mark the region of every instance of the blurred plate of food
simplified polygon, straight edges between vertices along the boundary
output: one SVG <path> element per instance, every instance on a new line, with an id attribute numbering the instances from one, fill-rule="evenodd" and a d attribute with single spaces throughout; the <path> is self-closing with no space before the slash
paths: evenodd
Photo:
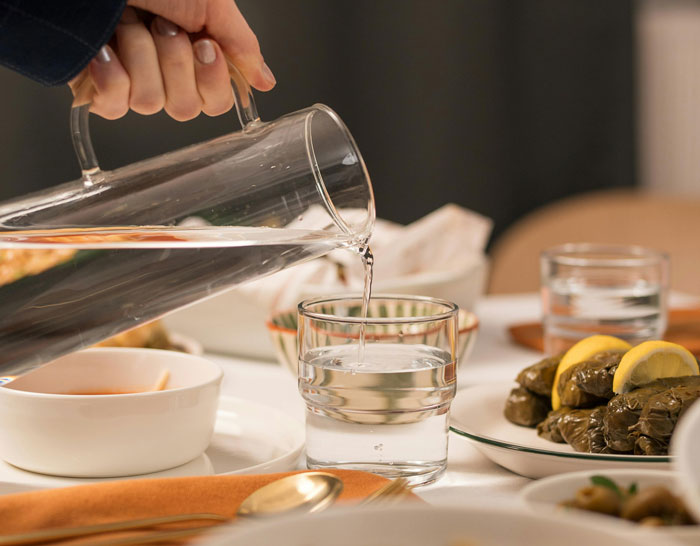
<path id="1" fill-rule="evenodd" d="M 107 339 L 97 344 L 96 347 L 121 347 L 148 348 L 179 351 L 195 355 L 199 355 L 203 354 L 203 349 L 201 343 L 191 337 L 175 332 L 169 331 L 161 321 L 153 321 L 122 333 Z"/>
<path id="2" fill-rule="evenodd" d="M 630 534 L 653 531 L 659 544 L 670 538 L 686 544 L 700 544 L 700 527 L 689 512 L 683 496 L 683 489 L 679 484 L 678 472 L 629 469 L 601 469 L 603 470 L 567 473 L 542 479 L 531 483 L 521 490 L 520 497 L 532 511 L 540 513 L 544 510 L 551 510 L 558 514 L 564 514 L 588 518 L 592 515 L 605 518 L 606 522 L 618 524 Z"/>

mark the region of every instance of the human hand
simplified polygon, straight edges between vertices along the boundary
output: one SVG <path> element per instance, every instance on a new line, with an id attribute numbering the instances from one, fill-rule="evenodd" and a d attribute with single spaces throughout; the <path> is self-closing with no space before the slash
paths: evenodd
<path id="1" fill-rule="evenodd" d="M 163 109 L 176 120 L 184 121 L 196 117 L 201 111 L 212 116 L 224 113 L 233 106 L 233 97 L 226 58 L 230 59 L 252 86 L 265 92 L 275 85 L 274 77 L 264 61 L 256 38 L 232 0 L 130 0 L 128 4 L 157 15 L 148 25 L 132 7 L 126 8 L 110 45 L 105 46 L 82 73 L 70 83 L 74 93 L 89 74 L 94 86 L 91 111 L 108 119 L 115 119 L 124 115 L 130 109 L 142 114 L 152 114 Z"/>

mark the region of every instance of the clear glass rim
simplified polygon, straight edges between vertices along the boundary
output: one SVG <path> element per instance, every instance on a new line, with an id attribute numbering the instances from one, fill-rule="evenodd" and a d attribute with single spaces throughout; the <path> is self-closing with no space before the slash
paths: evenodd
<path id="1" fill-rule="evenodd" d="M 347 303 L 351 302 L 355 305 L 362 305 L 362 295 L 350 295 L 323 296 L 306 299 L 298 304 L 298 311 L 299 315 L 310 319 L 343 324 L 370 324 L 383 325 L 413 323 L 422 323 L 433 322 L 451 319 L 457 319 L 459 308 L 455 303 L 443 299 L 423 296 L 381 294 L 373 295 L 371 301 L 378 302 L 384 300 L 409 303 L 426 303 L 444 307 L 444 311 L 427 315 L 421 315 L 402 317 L 369 317 L 365 319 L 361 317 L 332 315 L 311 310 L 311 306 L 326 305 L 342 302 Z"/>
<path id="2" fill-rule="evenodd" d="M 370 177 L 363 158 L 357 145 L 349 130 L 337 113 L 329 107 L 323 104 L 318 103 L 313 105 L 306 120 L 305 135 L 307 155 L 312 173 L 326 205 L 333 219 L 344 232 L 349 235 L 356 235 L 360 239 L 368 239 L 371 234 L 376 218 L 376 209 L 373 190 Z M 313 132 L 310 127 L 314 116 L 320 113 L 327 115 L 336 125 L 348 143 L 349 147 L 356 156 L 365 181 L 368 193 L 367 214 L 362 225 L 355 228 L 344 219 L 336 207 L 325 183 L 323 175 L 316 159 L 314 148 Z"/>
<path id="3" fill-rule="evenodd" d="M 561 265 L 584 267 L 632 267 L 661 265 L 668 262 L 668 255 L 664 252 L 637 245 L 624 245 L 589 243 L 567 243 L 548 248 L 541 252 L 541 259 Z"/>

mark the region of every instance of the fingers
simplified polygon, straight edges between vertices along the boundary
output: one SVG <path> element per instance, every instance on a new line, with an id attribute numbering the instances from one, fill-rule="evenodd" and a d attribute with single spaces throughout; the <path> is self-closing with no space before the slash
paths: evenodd
<path id="1" fill-rule="evenodd" d="M 230 78 L 226 61 L 218 44 L 211 39 L 201 39 L 193 43 L 193 48 L 195 60 L 195 72 L 198 91 L 203 103 L 201 108 L 206 115 L 213 116 L 223 114 L 232 108 L 234 101 Z"/>
<path id="2" fill-rule="evenodd" d="M 233 0 L 128 0 L 129 5 L 135 6 L 174 22 L 191 33 L 204 31 L 222 46 L 223 51 L 239 69 L 248 82 L 256 89 L 266 91 L 274 87 L 276 81 L 269 68 L 264 62 L 257 39 Z"/>
<path id="3" fill-rule="evenodd" d="M 156 17 L 152 23 L 151 30 L 156 49 L 165 92 L 165 110 L 170 116 L 179 121 L 184 121 L 194 118 L 202 111 L 202 100 L 199 95 L 195 78 L 195 70 L 192 45 L 186 33 L 181 30 L 178 26 L 160 17 Z"/>
<path id="4" fill-rule="evenodd" d="M 258 40 L 234 2 L 229 0 L 222 3 L 213 2 L 219 9 L 208 14 L 207 31 L 221 46 L 224 52 L 241 72 L 251 86 L 261 91 L 266 91 L 272 89 L 276 83 L 274 76 L 264 60 L 260 50 Z"/>
<path id="5" fill-rule="evenodd" d="M 130 108 L 138 113 L 146 115 L 153 114 L 160 111 L 165 106 L 165 92 L 160 70 L 157 51 L 151 34 L 132 8 L 127 7 L 124 11 L 119 25 L 116 30 L 116 36 L 120 60 L 129 75 L 131 82 L 129 102 Z"/>
<path id="6" fill-rule="evenodd" d="M 257 39 L 238 9 L 233 0 L 190 0 L 179 2 L 168 0 L 129 0 L 129 5 L 138 5 L 156 16 L 148 27 L 143 22 L 144 14 L 129 8 L 125 10 L 112 42 L 114 50 L 106 46 L 87 68 L 96 89 L 91 110 L 111 120 L 124 115 L 130 107 L 140 114 L 152 114 L 163 108 L 174 119 L 182 121 L 194 118 L 202 111 L 212 116 L 227 112 L 233 105 L 233 95 L 227 67 L 227 57 L 233 62 L 251 85 L 260 90 L 268 90 L 275 86 L 275 79 L 262 57 Z M 167 19 L 172 20 L 197 35 L 190 35 Z M 81 88 L 76 78 L 73 86 L 78 93 Z"/>
<path id="7" fill-rule="evenodd" d="M 130 77 L 110 46 L 105 44 L 100 50 L 95 58 L 90 62 L 89 73 L 93 81 L 95 89 L 90 110 L 95 113 L 107 119 L 116 119 L 125 115 L 129 108 Z"/>

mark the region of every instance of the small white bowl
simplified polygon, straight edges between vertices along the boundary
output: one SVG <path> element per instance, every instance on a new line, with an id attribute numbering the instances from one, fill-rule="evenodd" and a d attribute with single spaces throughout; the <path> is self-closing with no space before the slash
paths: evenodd
<path id="1" fill-rule="evenodd" d="M 131 348 L 101 348 L 82 351 L 62 357 L 0 387 L 0 458 L 22 469 L 47 474 L 75 477 L 118 477 L 162 471 L 188 462 L 202 454 L 210 442 L 215 423 L 222 372 L 217 365 L 201 357 L 171 351 Z M 171 373 L 165 390 L 144 392 L 153 387 L 164 369 Z M 122 394 L 76 394 L 105 392 Z"/>
<path id="2" fill-rule="evenodd" d="M 611 469 L 604 470 L 572 472 L 556 475 L 531 482 L 521 490 L 520 497 L 524 502 L 535 509 L 544 505 L 557 506 L 562 502 L 574 498 L 576 491 L 590 484 L 590 477 L 598 475 L 608 477 L 624 489 L 629 487 L 632 483 L 636 483 L 640 489 L 650 486 L 663 485 L 669 488 L 672 492 L 676 493 L 675 472 L 667 470 L 645 470 L 641 471 L 632 469 Z"/>
<path id="3" fill-rule="evenodd" d="M 610 470 L 583 471 L 561 474 L 534 481 L 521 490 L 520 497 L 531 510 L 541 513 L 543 509 L 578 516 L 582 518 L 590 518 L 591 522 L 604 520 L 619 526 L 631 534 L 654 533 L 659 534 L 659 544 L 665 544 L 664 539 L 668 537 L 683 544 L 700 544 L 700 526 L 677 526 L 653 528 L 642 527 L 637 524 L 624 520 L 581 510 L 564 510 L 558 504 L 574 497 L 577 490 L 590 485 L 590 478 L 595 475 L 601 475 L 610 478 L 622 488 L 625 489 L 635 482 L 640 490 L 650 486 L 663 485 L 676 495 L 682 495 L 682 490 L 678 482 L 678 475 L 675 471 L 662 470 L 608 469 Z"/>

